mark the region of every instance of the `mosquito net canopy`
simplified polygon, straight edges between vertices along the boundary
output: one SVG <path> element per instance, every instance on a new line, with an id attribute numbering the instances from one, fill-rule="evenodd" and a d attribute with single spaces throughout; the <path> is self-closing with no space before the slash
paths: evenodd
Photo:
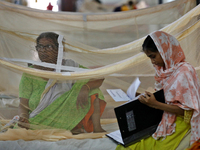
<path id="1" fill-rule="evenodd" d="M 0 2 L 0 17 L 2 21 L 0 27 L 0 80 L 1 104 L 0 108 L 1 124 L 1 133 L 0 140 L 27 139 L 25 140 L 52 138 L 51 140 L 60 139 L 73 136 L 71 134 L 56 136 L 62 134 L 58 130 L 55 136 L 55 129 L 61 129 L 69 133 L 78 134 L 76 138 L 95 138 L 105 136 L 105 131 L 109 132 L 118 128 L 118 125 L 109 127 L 105 125 L 116 123 L 114 108 L 125 102 L 115 102 L 108 93 L 106 89 L 121 89 L 125 92 L 137 76 L 141 82 L 137 92 L 142 93 L 149 87 L 154 87 L 154 77 L 155 71 L 148 58 L 141 52 L 144 39 L 148 34 L 156 30 L 161 30 L 175 36 L 181 44 L 186 56 L 186 60 L 192 64 L 199 74 L 199 18 L 200 7 L 196 5 L 196 0 L 178 0 L 173 2 L 145 9 L 114 13 L 101 13 L 97 14 L 83 13 L 56 12 L 37 10 L 4 2 Z M 5 126 L 15 115 L 19 115 L 20 124 L 14 120 L 14 129 L 7 130 L 7 126 Z M 19 133 L 25 132 L 31 135 L 36 134 L 37 136 L 21 137 Z M 48 132 L 41 129 L 47 129 L 52 136 L 42 136 Z M 94 131 L 94 134 L 88 134 L 81 135 L 78 133 L 89 133 Z"/>

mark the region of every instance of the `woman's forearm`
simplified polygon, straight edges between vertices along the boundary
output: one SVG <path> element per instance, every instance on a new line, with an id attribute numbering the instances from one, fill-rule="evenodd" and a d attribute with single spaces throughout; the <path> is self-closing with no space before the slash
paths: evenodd
<path id="1" fill-rule="evenodd" d="M 102 84 L 104 80 L 105 79 L 96 79 L 98 80 L 93 79 L 95 80 L 91 80 L 86 84 L 89 86 L 90 90 L 92 89 L 99 88 Z"/>
<path id="2" fill-rule="evenodd" d="M 154 104 L 154 108 L 158 109 L 171 113 L 178 115 L 180 115 L 184 116 L 184 110 L 179 107 L 175 105 L 171 105 L 159 102 L 158 103 L 157 102 L 155 106 Z"/>
<path id="3" fill-rule="evenodd" d="M 104 79 L 100 79 L 96 80 L 91 80 L 84 85 L 82 87 L 80 90 L 79 94 L 78 95 L 76 105 L 77 103 L 77 108 L 78 110 L 80 105 L 82 109 L 83 108 L 86 107 L 84 106 L 88 104 L 88 97 L 90 90 L 97 88 L 99 88 L 102 84 Z"/>
<path id="4" fill-rule="evenodd" d="M 28 119 L 29 113 L 29 106 L 28 102 L 29 104 L 29 99 L 21 98 L 20 99 L 20 103 L 19 107 L 18 112 L 20 116 L 27 117 Z"/>

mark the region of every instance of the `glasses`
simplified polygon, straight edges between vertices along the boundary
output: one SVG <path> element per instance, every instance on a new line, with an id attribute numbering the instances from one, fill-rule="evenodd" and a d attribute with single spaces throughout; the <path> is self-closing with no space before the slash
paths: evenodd
<path id="1" fill-rule="evenodd" d="M 45 50 L 43 49 L 47 50 L 52 51 L 50 50 L 55 50 L 56 46 L 52 45 L 44 45 L 46 46 L 42 45 L 38 44 L 40 45 L 35 46 L 36 50 L 38 51 Z"/>

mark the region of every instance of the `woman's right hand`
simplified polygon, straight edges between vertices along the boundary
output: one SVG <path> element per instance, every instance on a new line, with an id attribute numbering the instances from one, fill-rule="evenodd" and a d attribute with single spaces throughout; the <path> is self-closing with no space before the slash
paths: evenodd
<path id="1" fill-rule="evenodd" d="M 157 101 L 153 93 L 152 93 L 145 91 L 145 95 L 141 95 L 139 98 L 139 101 L 144 104 L 150 107 L 155 108 L 156 105 L 157 107 L 157 103 L 161 103 Z"/>
<path id="2" fill-rule="evenodd" d="M 19 127 L 29 129 L 30 126 L 28 118 L 21 116 L 20 116 L 18 124 Z"/>
<path id="3" fill-rule="evenodd" d="M 30 125 L 29 124 L 29 119 L 28 121 L 29 117 L 29 107 L 28 102 L 29 104 L 29 99 L 24 98 L 20 98 L 20 103 L 18 111 L 19 116 L 20 116 L 18 124 L 19 127 L 29 129 Z"/>

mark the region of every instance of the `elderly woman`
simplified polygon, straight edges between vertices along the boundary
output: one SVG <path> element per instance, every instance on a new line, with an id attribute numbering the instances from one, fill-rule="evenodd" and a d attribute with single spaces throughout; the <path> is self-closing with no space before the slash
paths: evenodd
<path id="1" fill-rule="evenodd" d="M 75 134 L 82 132 L 102 132 L 106 131 L 101 127 L 100 121 L 100 117 L 104 110 L 106 104 L 103 95 L 99 89 L 104 79 L 93 80 L 89 80 L 77 81 L 75 83 L 71 81 L 66 81 L 54 82 L 54 80 L 38 77 L 23 73 L 19 87 L 19 92 L 20 102 L 19 111 L 20 119 L 18 125 L 21 127 L 34 129 L 41 128 L 56 128 L 70 130 Z M 47 32 L 40 34 L 36 41 L 37 44 L 36 49 L 38 53 L 40 60 L 43 62 L 55 64 L 57 63 L 58 51 L 58 42 L 57 42 L 59 35 L 55 33 L 51 32 Z M 64 66 L 78 67 L 82 67 L 82 66 L 70 59 L 67 59 L 62 62 Z M 30 66 L 33 68 L 50 71 L 54 71 L 54 69 L 39 66 L 35 65 Z"/>

